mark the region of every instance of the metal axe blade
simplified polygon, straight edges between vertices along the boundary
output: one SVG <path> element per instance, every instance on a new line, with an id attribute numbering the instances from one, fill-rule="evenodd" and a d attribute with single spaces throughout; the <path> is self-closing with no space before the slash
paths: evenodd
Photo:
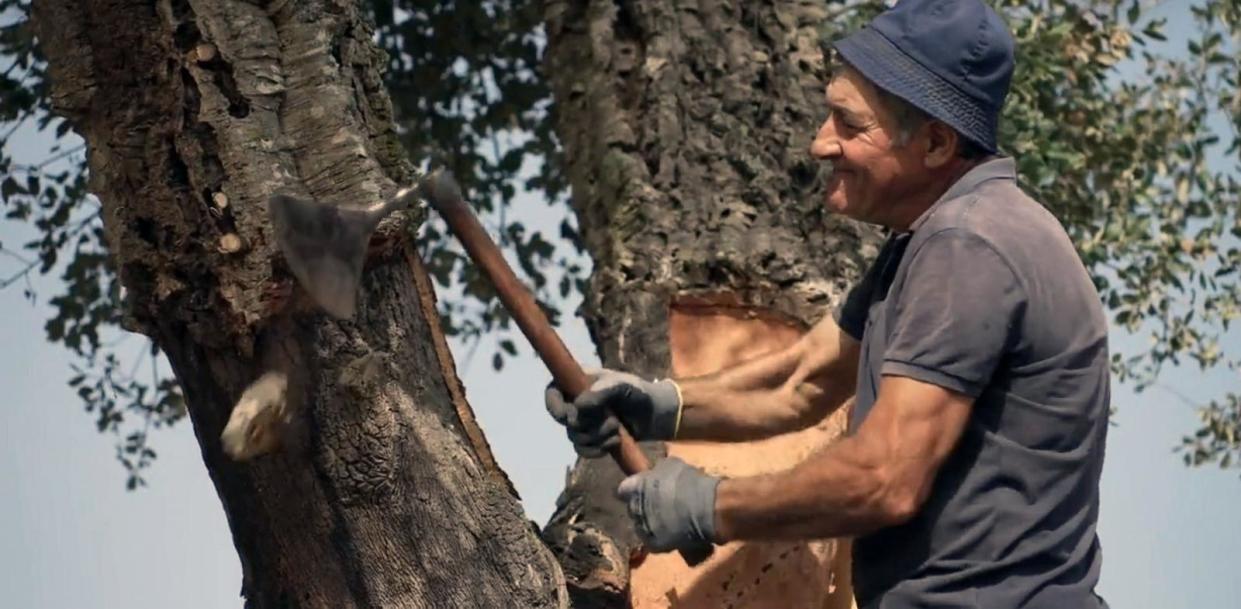
<path id="1" fill-rule="evenodd" d="M 338 319 L 349 319 L 356 313 L 357 295 L 369 240 L 381 220 L 395 210 L 407 207 L 417 198 L 415 189 L 405 188 L 388 201 L 366 208 L 351 208 L 279 194 L 269 197 L 268 209 L 277 241 L 292 272 L 316 304 Z"/>

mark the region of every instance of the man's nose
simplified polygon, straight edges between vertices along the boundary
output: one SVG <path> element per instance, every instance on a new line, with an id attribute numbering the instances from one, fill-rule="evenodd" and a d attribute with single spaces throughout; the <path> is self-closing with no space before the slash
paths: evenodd
<path id="1" fill-rule="evenodd" d="M 842 151 L 839 139 L 837 138 L 831 125 L 831 118 L 829 117 L 820 128 L 811 146 L 810 151 L 814 157 L 827 160 L 835 158 L 841 155 Z"/>

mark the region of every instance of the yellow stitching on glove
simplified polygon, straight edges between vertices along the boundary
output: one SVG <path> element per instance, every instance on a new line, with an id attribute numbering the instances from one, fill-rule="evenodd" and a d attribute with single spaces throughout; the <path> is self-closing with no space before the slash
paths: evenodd
<path id="1" fill-rule="evenodd" d="M 679 433 L 679 429 L 681 421 L 683 409 L 683 397 L 681 389 L 678 384 L 673 379 L 669 378 L 668 380 L 674 387 L 677 397 L 677 412 L 672 439 L 676 439 Z"/>

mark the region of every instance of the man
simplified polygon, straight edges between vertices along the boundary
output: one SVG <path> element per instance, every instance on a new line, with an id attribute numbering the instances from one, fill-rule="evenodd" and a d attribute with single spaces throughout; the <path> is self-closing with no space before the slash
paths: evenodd
<path id="1" fill-rule="evenodd" d="M 998 118 L 1012 76 L 1014 43 L 1001 19 L 980 0 L 906 0 L 834 46 L 844 64 L 826 88 L 829 116 L 813 140 L 812 153 L 833 165 L 826 203 L 834 212 L 890 228 L 891 234 L 875 262 L 835 315 L 826 317 L 792 347 L 701 378 L 649 381 L 614 371 L 603 371 L 589 390 L 570 404 L 551 388 L 547 406 L 584 456 L 597 455 L 616 442 L 617 415 L 638 439 L 752 440 L 816 423 L 855 394 L 848 436 L 786 472 L 720 481 L 672 457 L 622 483 L 619 492 L 649 548 L 664 551 L 698 543 L 854 536 L 855 593 L 863 609 L 962 608 L 1001 609 L 1078 609 L 1107 607 L 1094 592 L 1102 557 L 1095 531 L 1109 394 L 1106 324 L 1096 290 L 1058 221 L 1017 187 L 1014 160 L 995 155 Z"/>

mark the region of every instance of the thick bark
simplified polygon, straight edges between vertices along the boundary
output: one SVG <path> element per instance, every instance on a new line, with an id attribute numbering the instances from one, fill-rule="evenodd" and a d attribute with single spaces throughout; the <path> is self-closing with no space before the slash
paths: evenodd
<path id="1" fill-rule="evenodd" d="M 494 461 L 463 398 L 435 316 L 432 289 L 408 242 L 413 217 L 391 222 L 375 242 L 356 320 L 340 323 L 308 309 L 277 309 L 270 297 L 291 287 L 265 215 L 265 200 L 275 191 L 347 204 L 372 204 L 412 177 L 392 130 L 391 109 L 379 75 L 384 61 L 355 2 L 290 0 L 256 4 L 234 0 L 158 0 L 154 2 L 35 0 L 35 24 L 52 77 L 54 105 L 87 141 L 92 190 L 99 197 L 112 255 L 124 286 L 127 326 L 151 335 L 166 352 L 185 393 L 205 463 L 222 501 L 243 566 L 243 591 L 249 607 L 562 607 L 567 603 L 560 569 L 531 526 Z M 244 463 L 233 463 L 222 455 L 218 436 L 240 391 L 273 364 L 292 372 L 291 391 L 300 403 L 300 424 L 281 452 Z"/>
<path id="2" fill-rule="evenodd" d="M 557 125 L 584 242 L 596 264 L 584 311 L 604 364 L 652 376 L 709 371 L 753 353 L 755 347 L 775 348 L 830 310 L 875 245 L 873 234 L 823 212 L 818 168 L 807 147 L 825 112 L 823 92 L 827 76 L 817 30 L 830 14 L 824 1 L 547 0 L 547 72 L 556 100 Z M 631 593 L 635 606 L 832 606 L 834 589 L 848 573 L 828 573 L 839 549 L 832 543 L 732 546 L 692 573 L 677 565 L 676 559 L 653 558 L 631 574 L 623 559 L 633 541 L 631 529 L 612 493 L 620 474 L 608 460 L 579 461 L 544 535 L 563 563 L 571 592 L 580 606 L 625 607 Z M 669 450 L 720 474 L 737 475 L 786 466 L 839 435 L 843 427 L 840 414 L 799 436 L 743 446 L 669 445 Z M 795 602 L 778 590 L 791 576 L 820 591 Z"/>

